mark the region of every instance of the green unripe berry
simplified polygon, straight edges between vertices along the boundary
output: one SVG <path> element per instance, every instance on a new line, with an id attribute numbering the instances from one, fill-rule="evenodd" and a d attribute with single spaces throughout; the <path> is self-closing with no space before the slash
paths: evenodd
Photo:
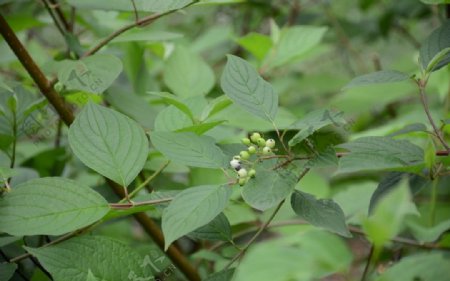
<path id="1" fill-rule="evenodd" d="M 247 170 L 244 168 L 243 168 L 239 170 L 238 173 L 239 178 L 246 178 L 248 174 Z"/>
<path id="2" fill-rule="evenodd" d="M 250 155 L 247 151 L 241 151 L 240 154 L 241 159 L 245 160 L 249 159 Z"/>
<path id="3" fill-rule="evenodd" d="M 248 150 L 249 153 L 252 154 L 256 153 L 256 147 L 252 145 L 252 146 L 249 147 Z"/>
<path id="4" fill-rule="evenodd" d="M 244 186 L 246 184 L 247 180 L 246 178 L 240 178 L 238 182 L 240 186 Z"/>
<path id="5" fill-rule="evenodd" d="M 267 147 L 264 147 L 262 152 L 263 152 L 264 155 L 270 154 L 272 152 L 271 148 L 266 146 Z"/>
<path id="6" fill-rule="evenodd" d="M 236 160 L 240 160 L 241 158 L 241 156 L 240 155 L 237 155 L 233 156 L 233 159 Z"/>
<path id="7" fill-rule="evenodd" d="M 266 146 L 266 142 L 264 138 L 259 138 L 256 143 L 257 143 L 259 147 L 263 147 Z"/>
<path id="8" fill-rule="evenodd" d="M 250 136 L 251 141 L 254 143 L 256 143 L 259 138 L 261 138 L 261 135 L 259 133 L 255 132 Z"/>
<path id="9" fill-rule="evenodd" d="M 251 169 L 250 171 L 249 169 L 248 175 L 249 177 L 254 178 L 256 174 L 256 170 L 255 169 Z"/>
<path id="10" fill-rule="evenodd" d="M 275 140 L 273 139 L 270 139 L 266 140 L 265 146 L 270 148 L 274 148 L 275 146 Z"/>
<path id="11" fill-rule="evenodd" d="M 251 144 L 251 142 L 249 138 L 244 138 L 240 141 L 245 145 L 247 145 L 247 146 Z"/>

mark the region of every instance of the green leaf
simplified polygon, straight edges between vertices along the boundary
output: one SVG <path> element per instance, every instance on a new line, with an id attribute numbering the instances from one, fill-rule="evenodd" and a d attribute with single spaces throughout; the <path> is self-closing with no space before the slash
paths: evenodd
<path id="1" fill-rule="evenodd" d="M 151 266 L 142 266 L 144 259 L 130 247 L 120 242 L 107 237 L 95 236 L 83 236 L 81 237 L 76 237 L 52 246 L 37 248 L 32 248 L 26 247 L 26 250 L 38 259 L 43 266 L 53 277 L 55 281 L 86 281 L 90 270 L 93 277 L 99 280 L 106 281 L 119 281 L 130 280 L 130 277 L 149 279 L 152 275 L 150 270 Z"/>
<path id="2" fill-rule="evenodd" d="M 88 270 L 88 274 L 86 280 L 87 281 L 98 281 L 98 280 L 93 274 L 91 270 Z"/>
<path id="3" fill-rule="evenodd" d="M 351 153 L 340 158 L 338 172 L 343 173 L 347 173 L 359 171 L 378 170 L 390 169 L 403 170 L 413 172 L 412 168 L 423 163 L 423 151 L 420 147 L 405 140 L 398 140 L 387 137 L 363 137 L 348 143 L 342 144 L 337 146 L 351 151 Z"/>
<path id="4" fill-rule="evenodd" d="M 422 0 L 420 1 L 426 4 L 432 5 L 445 4 L 450 4 L 450 0 Z"/>
<path id="5" fill-rule="evenodd" d="M 79 90 L 92 93 L 100 94 L 110 87 L 122 71 L 122 64 L 121 60 L 114 56 L 105 54 L 96 54 L 77 61 L 71 61 L 67 60 L 59 63 L 57 76 L 60 82 L 64 84 L 68 90 Z"/>
<path id="6" fill-rule="evenodd" d="M 261 34 L 252 32 L 250 33 L 237 39 L 236 42 L 248 51 L 260 61 L 262 61 L 272 46 L 272 40 L 268 36 Z"/>
<path id="7" fill-rule="evenodd" d="M 344 212 L 342 210 L 339 205 L 332 200 L 328 199 L 316 199 L 314 196 L 307 193 L 296 190 L 291 197 L 291 205 L 294 212 L 306 221 L 315 226 L 320 227 L 348 238 L 352 236 L 347 227 L 345 220 Z"/>
<path id="8" fill-rule="evenodd" d="M 450 48 L 450 20 L 447 20 L 438 28 L 433 31 L 425 41 L 422 45 L 419 52 L 419 60 L 423 69 L 429 72 L 435 71 L 450 63 L 450 53 L 444 50 Z M 438 61 L 434 58 L 437 56 L 441 57 Z"/>
<path id="9" fill-rule="evenodd" d="M 134 11 L 134 7 L 132 3 L 128 0 L 98 0 L 94 1 L 84 0 L 66 0 L 70 5 L 79 9 L 96 10 L 94 9 L 106 10 L 110 10 L 127 11 L 131 12 Z M 192 0 L 166 0 L 162 1 L 158 0 L 134 0 L 135 5 L 137 11 L 148 12 L 156 12 L 161 13 L 182 8 L 188 4 L 192 2 Z"/>
<path id="10" fill-rule="evenodd" d="M 359 76 L 351 80 L 343 89 L 347 89 L 355 87 L 370 85 L 375 84 L 379 84 L 392 83 L 404 81 L 410 79 L 409 75 L 405 73 L 393 70 L 383 70 Z"/>
<path id="11" fill-rule="evenodd" d="M 193 132 L 198 135 L 201 135 L 208 131 L 225 122 L 227 122 L 224 120 L 218 120 L 220 121 L 216 121 L 198 124 L 190 126 L 189 126 L 176 130 L 178 132 Z"/>
<path id="12" fill-rule="evenodd" d="M 148 153 L 148 140 L 142 128 L 134 121 L 128 117 L 111 109 L 92 103 L 88 103 L 79 114 L 70 128 L 68 136 L 70 145 L 74 153 L 85 165 L 108 178 L 124 186 L 128 186 L 134 179 L 142 169 L 146 161 Z"/>
<path id="13" fill-rule="evenodd" d="M 162 228 L 165 240 L 165 251 L 172 242 L 179 238 L 208 223 L 223 211 L 227 204 L 231 193 L 231 188 L 227 185 L 205 185 L 203 186 L 191 187 L 179 193 L 164 211 L 162 217 Z"/>
<path id="14" fill-rule="evenodd" d="M 208 64 L 199 56 L 186 48 L 178 45 L 165 64 L 163 74 L 165 84 L 177 95 L 183 97 L 188 97 L 208 94 L 214 85 L 215 81 L 214 73 Z"/>
<path id="15" fill-rule="evenodd" d="M 269 68 L 278 67 L 297 60 L 306 54 L 319 44 L 327 30 L 327 27 L 303 26 L 296 26 L 288 28 L 282 29 L 279 38 L 275 43 L 266 58 L 265 63 Z"/>
<path id="16" fill-rule="evenodd" d="M 422 253 L 402 258 L 399 262 L 395 264 L 384 272 L 379 277 L 374 280 L 378 281 L 416 281 L 447 281 L 450 274 L 450 267 L 448 266 L 450 262 L 450 258 L 448 254 L 441 252 L 431 252 L 427 253 Z"/>
<path id="17" fill-rule="evenodd" d="M 410 214 L 418 214 L 416 207 L 411 201 L 411 195 L 406 180 L 402 180 L 395 189 L 390 190 L 387 194 L 383 196 L 381 200 L 376 204 L 372 215 L 363 222 L 363 228 L 365 232 L 376 247 L 381 247 L 388 241 L 394 237 L 402 230 L 404 223 L 404 218 Z"/>
<path id="18" fill-rule="evenodd" d="M 193 126 L 193 122 L 189 118 L 187 115 L 177 108 L 172 105 L 167 107 L 160 111 L 156 117 L 154 126 L 156 131 L 176 131 L 186 127 Z"/>
<path id="19" fill-rule="evenodd" d="M 372 195 L 370 201 L 369 210 L 369 214 L 372 213 L 377 203 L 387 194 L 397 187 L 402 179 L 407 178 L 409 182 L 410 191 L 414 195 L 420 191 L 430 183 L 430 181 L 418 175 L 399 172 L 391 172 L 386 175 L 380 182 L 377 187 L 377 188 Z"/>
<path id="20" fill-rule="evenodd" d="M 181 132 L 177 133 L 173 132 L 153 132 L 150 136 L 153 144 L 156 148 L 158 150 L 171 160 L 188 166 L 210 168 L 218 168 L 225 167 L 227 162 L 228 162 L 220 148 L 215 145 L 214 141 L 211 137 L 203 136 L 199 136 L 191 132 Z"/>
<path id="21" fill-rule="evenodd" d="M 290 171 L 286 170 L 272 170 L 261 165 L 256 168 L 256 174 L 255 178 L 251 178 L 242 188 L 242 197 L 249 205 L 256 209 L 263 211 L 275 206 L 283 200 L 294 190 L 297 180 L 297 175 Z"/>
<path id="22" fill-rule="evenodd" d="M 206 225 L 197 229 L 189 234 L 192 238 L 207 240 L 213 240 L 232 241 L 232 236 L 231 227 L 229 222 L 226 216 L 222 213 L 221 213 Z"/>
<path id="23" fill-rule="evenodd" d="M 8 245 L 17 241 L 21 240 L 24 237 L 18 236 L 0 236 L 0 248 L 4 246 Z"/>
<path id="24" fill-rule="evenodd" d="M 13 276 L 16 269 L 17 269 L 17 265 L 13 263 L 4 263 L 0 264 L 0 280 L 4 281 L 8 281 Z"/>
<path id="25" fill-rule="evenodd" d="M 450 220 L 446 220 L 439 223 L 431 227 L 422 225 L 423 224 L 419 223 L 417 217 L 411 217 L 406 223 L 412 234 L 418 241 L 425 243 L 434 242 L 445 232 L 450 229 Z"/>
<path id="26" fill-rule="evenodd" d="M 306 164 L 305 163 L 305 168 L 319 168 L 324 167 L 337 166 L 339 161 L 334 148 L 330 146 L 323 151 L 322 151 L 315 155 L 312 159 L 308 160 Z"/>
<path id="27" fill-rule="evenodd" d="M 316 131 L 329 125 L 333 125 L 337 127 L 343 126 L 347 123 L 343 116 L 344 112 L 334 112 L 327 109 L 320 109 L 309 113 L 300 120 L 290 126 L 290 129 L 294 129 L 301 130 L 293 136 L 289 142 L 289 146 L 294 146 L 302 141 L 311 135 Z"/>
<path id="28" fill-rule="evenodd" d="M 316 267 L 313 260 L 311 260 L 310 255 L 302 251 L 298 248 L 281 244 L 282 245 L 264 243 L 260 243 L 250 248 L 237 268 L 233 281 L 254 281 L 309 280 L 314 280 L 312 269 Z M 274 261 L 276 261 L 276 266 L 274 266 Z"/>
<path id="29" fill-rule="evenodd" d="M 233 268 L 229 268 L 231 269 L 226 269 L 218 272 L 207 277 L 204 281 L 231 281 L 233 277 L 235 269 Z"/>
<path id="30" fill-rule="evenodd" d="M 412 124 L 406 125 L 405 127 L 388 135 L 390 137 L 394 137 L 400 135 L 407 134 L 413 132 L 427 132 L 427 130 L 426 126 L 422 123 L 414 123 Z"/>
<path id="31" fill-rule="evenodd" d="M 31 180 L 21 184 L 5 195 L 0 202 L 0 229 L 8 234 L 17 236 L 28 235 L 59 235 L 87 226 L 101 219 L 109 210 L 108 204 L 104 198 L 87 186 L 68 179 L 54 177 L 52 178 L 40 178 Z"/>
<path id="32" fill-rule="evenodd" d="M 200 120 L 205 120 L 225 109 L 232 104 L 232 102 L 227 96 L 221 95 L 208 104 L 204 109 L 201 114 Z"/>
<path id="33" fill-rule="evenodd" d="M 163 92 L 160 93 L 156 92 L 149 92 L 149 94 L 159 97 L 167 103 L 174 106 L 189 117 L 193 124 L 194 123 L 196 122 L 195 118 L 190 108 L 182 101 L 177 97 L 171 94 Z"/>
<path id="34" fill-rule="evenodd" d="M 250 64 L 241 58 L 231 55 L 227 55 L 227 62 L 221 80 L 221 86 L 226 95 L 237 104 L 250 113 L 263 119 L 273 122 L 278 110 L 278 96 L 274 91 L 270 83 L 266 82 Z"/>

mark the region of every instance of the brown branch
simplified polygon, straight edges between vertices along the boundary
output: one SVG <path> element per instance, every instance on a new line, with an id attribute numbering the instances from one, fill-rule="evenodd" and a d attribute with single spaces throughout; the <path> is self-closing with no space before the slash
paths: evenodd
<path id="1" fill-rule="evenodd" d="M 52 8 L 48 2 L 46 1 L 48 0 L 42 0 L 43 3 L 48 13 L 51 17 L 56 27 L 63 37 L 65 37 L 65 34 L 66 30 L 62 27 L 60 22 L 56 17 Z"/>
<path id="2" fill-rule="evenodd" d="M 37 85 L 41 92 L 46 98 L 66 124 L 70 124 L 74 121 L 74 116 L 71 110 L 64 100 L 50 85 L 44 74 L 36 64 L 13 31 L 2 15 L 0 13 L 0 32 L 11 49 Z"/>
<path id="3" fill-rule="evenodd" d="M 53 106 L 63 121 L 68 127 L 74 120 L 74 115 L 71 109 L 65 102 L 63 98 L 51 87 L 49 82 L 38 66 L 36 64 L 22 44 L 18 39 L 2 15 L 0 15 L 0 32 L 21 63 L 38 86 L 42 93 Z M 200 276 L 196 270 L 178 248 L 173 245 L 166 252 L 169 257 L 174 263 L 184 274 L 190 281 L 201 281 Z M 152 238 L 158 245 L 162 249 L 164 249 L 164 237 L 158 225 L 149 217 L 144 213 L 139 213 L 133 215 L 143 228 Z M 107 182 L 117 195 L 118 194 L 122 199 L 124 196 L 124 192 L 121 186 L 106 178 Z"/>
<path id="4" fill-rule="evenodd" d="M 201 281 L 200 276 L 196 270 L 178 248 L 173 244 L 167 249 L 166 253 L 174 263 L 187 278 L 192 281 Z M 138 213 L 133 215 L 147 233 L 160 248 L 164 251 L 164 237 L 159 226 L 149 217 L 144 213 Z M 108 179 L 106 179 L 108 183 L 113 189 L 116 194 L 121 198 L 125 196 L 122 186 Z"/>

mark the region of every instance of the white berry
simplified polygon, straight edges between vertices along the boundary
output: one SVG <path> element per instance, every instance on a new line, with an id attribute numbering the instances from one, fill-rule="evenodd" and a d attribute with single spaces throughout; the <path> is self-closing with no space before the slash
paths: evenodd
<path id="1" fill-rule="evenodd" d="M 240 178 L 244 178 L 247 177 L 247 173 L 248 174 L 246 169 L 244 168 L 243 168 L 239 170 L 238 173 L 238 174 Z"/>
<path id="2" fill-rule="evenodd" d="M 273 139 L 270 139 L 266 140 L 266 144 L 265 142 L 266 147 L 273 148 L 275 147 L 275 140 Z"/>
<path id="3" fill-rule="evenodd" d="M 239 160 L 235 159 L 234 159 L 230 161 L 230 166 L 235 169 L 239 169 L 241 164 Z"/>

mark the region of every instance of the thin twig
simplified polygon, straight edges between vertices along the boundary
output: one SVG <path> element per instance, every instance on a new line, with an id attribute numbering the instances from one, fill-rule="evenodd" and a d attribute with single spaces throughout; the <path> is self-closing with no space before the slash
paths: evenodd
<path id="1" fill-rule="evenodd" d="M 236 254 L 233 258 L 225 267 L 225 269 L 227 269 L 235 262 L 241 257 L 242 257 L 251 245 L 269 225 L 272 221 L 280 209 L 283 204 L 284 204 L 285 200 L 282 200 L 278 205 L 267 221 L 263 224 L 255 234 L 241 250 L 238 254 Z"/>
<path id="2" fill-rule="evenodd" d="M 156 171 L 143 182 L 130 193 L 129 196 L 130 199 L 134 197 L 137 194 L 150 182 L 157 176 L 170 164 L 170 160 L 168 160 Z M 124 202 L 123 198 L 119 203 L 120 203 Z"/>
<path id="3" fill-rule="evenodd" d="M 419 92 L 421 100 L 422 105 L 429 121 L 433 129 L 436 136 L 447 151 L 450 151 L 450 147 L 449 146 L 445 141 L 443 136 L 440 130 L 436 125 L 432 117 L 430 112 L 428 103 L 425 90 L 426 85 L 426 81 L 420 80 L 416 82 L 419 88 Z"/>
<path id="4" fill-rule="evenodd" d="M 158 199 L 145 201 L 137 202 L 115 203 L 110 203 L 109 206 L 113 209 L 129 209 L 135 207 L 149 205 L 154 205 L 172 201 L 174 199 L 172 197 L 168 198 Z"/>
<path id="5" fill-rule="evenodd" d="M 372 259 L 374 255 L 374 245 L 371 245 L 367 261 L 361 278 L 361 281 L 365 281 L 367 277 L 367 275 L 369 271 L 370 266 L 372 262 Z"/>
<path id="6" fill-rule="evenodd" d="M 72 30 L 71 26 L 65 16 L 61 8 L 59 3 L 55 0 L 49 0 L 49 1 L 52 5 L 52 7 L 51 8 L 55 10 L 61 23 L 66 31 L 71 32 L 72 32 Z"/>
<path id="7" fill-rule="evenodd" d="M 47 11 L 51 17 L 56 27 L 63 37 L 65 37 L 65 33 L 66 33 L 65 29 L 62 27 L 60 22 L 56 17 L 53 10 L 50 6 L 47 0 L 42 0 L 43 3 Z"/>

